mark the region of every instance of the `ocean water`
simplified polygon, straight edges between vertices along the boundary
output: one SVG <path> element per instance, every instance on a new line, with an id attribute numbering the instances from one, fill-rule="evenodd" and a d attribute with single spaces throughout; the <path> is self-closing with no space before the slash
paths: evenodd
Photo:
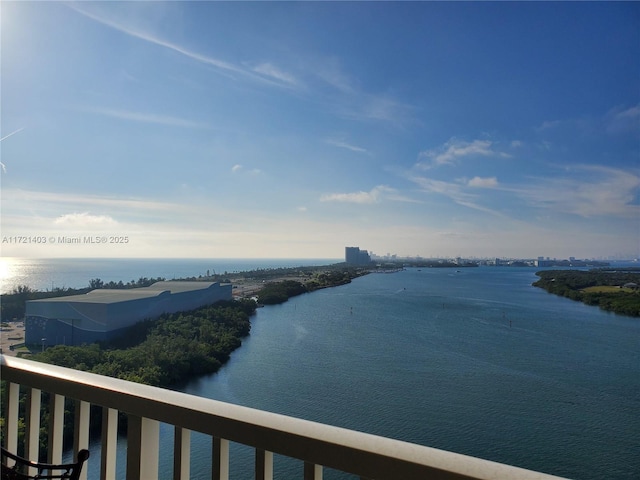
<path id="1" fill-rule="evenodd" d="M 192 394 L 381 435 L 576 479 L 640 479 L 640 319 L 620 316 L 552 295 L 530 285 L 536 278 L 533 268 L 480 267 L 459 269 L 409 269 L 391 274 L 372 274 L 356 279 L 350 284 L 296 297 L 281 305 L 260 308 L 253 319 L 251 334 L 218 373 L 189 382 L 182 390 Z M 194 433 L 192 439 L 192 479 L 208 478 L 211 462 L 210 438 Z M 231 479 L 253 478 L 253 452 L 248 448 L 231 445 Z M 168 425 L 161 426 L 161 471 L 170 479 L 173 432 Z M 302 462 L 275 456 L 276 479 L 302 478 Z M 89 478 L 98 478 L 99 440 L 91 444 L 92 457 L 89 461 Z M 124 474 L 126 444 L 121 442 L 117 469 Z M 326 479 L 354 478 L 327 470 Z M 135 273 L 132 277 L 160 275 L 155 271 Z M 108 280 L 100 271 L 95 276 Z"/>
<path id="2" fill-rule="evenodd" d="M 50 291 L 56 288 L 87 288 L 91 279 L 100 278 L 105 282 L 134 281 L 142 277 L 153 278 L 161 277 L 167 280 L 203 276 L 209 273 L 229 273 L 259 269 L 316 265 L 325 265 L 340 262 L 340 259 L 171 259 L 69 259 L 65 258 L 51 259 L 31 259 L 7 257 L 0 257 L 0 292 L 8 293 L 18 286 L 25 285 L 35 290 Z"/>

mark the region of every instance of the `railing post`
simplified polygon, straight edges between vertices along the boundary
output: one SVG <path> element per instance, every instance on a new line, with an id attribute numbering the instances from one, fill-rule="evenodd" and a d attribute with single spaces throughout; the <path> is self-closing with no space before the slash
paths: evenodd
<path id="1" fill-rule="evenodd" d="M 255 480 L 273 480 L 273 453 L 271 452 L 260 449 L 256 449 L 255 454 Z"/>
<path id="2" fill-rule="evenodd" d="M 64 418 L 64 409 L 65 397 L 58 394 L 51 394 L 50 398 L 49 417 L 49 423 L 48 427 L 49 431 L 48 442 L 48 453 L 47 462 L 54 464 L 58 464 L 62 463 L 63 438 Z"/>
<path id="3" fill-rule="evenodd" d="M 174 432 L 174 461 L 173 480 L 188 480 L 190 477 L 190 430 L 176 426 Z"/>
<path id="4" fill-rule="evenodd" d="M 88 449 L 89 445 L 90 413 L 90 405 L 88 402 L 80 400 L 76 400 L 75 405 L 74 439 L 74 462 L 75 460 L 75 455 L 82 449 Z M 85 466 L 81 471 L 80 480 L 86 480 L 88 468 Z"/>
<path id="5" fill-rule="evenodd" d="M 311 464 L 313 463 L 304 462 L 304 480 L 322 480 L 323 476 L 323 469 L 321 465 Z"/>
<path id="6" fill-rule="evenodd" d="M 41 390 L 34 388 L 29 388 L 27 392 L 26 415 L 25 458 L 34 462 L 38 462 L 39 458 L 39 438 L 40 422 L 41 400 Z M 37 474 L 36 469 L 29 467 L 30 476 Z"/>
<path id="7" fill-rule="evenodd" d="M 213 437 L 213 450 L 212 455 L 213 459 L 212 466 L 212 480 L 229 480 L 229 440 Z"/>
<path id="8" fill-rule="evenodd" d="M 159 422 L 148 418 L 129 415 L 128 420 L 127 445 L 127 472 L 126 476 L 128 480 L 153 480 L 158 478 L 159 448 Z"/>
<path id="9" fill-rule="evenodd" d="M 118 411 L 107 407 L 103 407 L 102 412 L 102 427 L 101 438 L 102 442 L 101 451 L 101 459 L 100 480 L 110 480 L 116 478 L 117 439 Z"/>
<path id="10" fill-rule="evenodd" d="M 6 395 L 7 395 L 5 410 L 6 417 L 5 422 L 5 448 L 11 452 L 17 455 L 18 431 L 19 405 L 19 393 L 20 385 L 18 384 L 9 382 Z"/>

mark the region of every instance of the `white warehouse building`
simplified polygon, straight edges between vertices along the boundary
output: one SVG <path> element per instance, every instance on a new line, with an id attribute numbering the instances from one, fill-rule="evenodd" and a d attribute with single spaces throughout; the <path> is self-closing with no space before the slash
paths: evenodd
<path id="1" fill-rule="evenodd" d="M 107 340 L 116 337 L 126 328 L 142 320 L 156 318 L 165 313 L 172 313 L 191 310 L 223 300 L 232 300 L 232 285 L 214 282 L 162 281 L 147 287 L 131 289 L 96 289 L 85 294 L 27 301 L 25 319 L 25 343 L 30 344 L 41 344 L 49 346 L 58 344 L 77 345 Z"/>

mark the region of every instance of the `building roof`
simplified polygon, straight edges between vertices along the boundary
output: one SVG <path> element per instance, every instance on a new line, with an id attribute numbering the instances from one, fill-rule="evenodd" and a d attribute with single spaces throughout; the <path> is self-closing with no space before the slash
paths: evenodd
<path id="1" fill-rule="evenodd" d="M 154 283 L 150 286 L 130 289 L 95 289 L 85 294 L 30 300 L 29 302 L 39 303 L 44 302 L 69 302 L 86 303 L 109 304 L 129 301 L 178 293 L 201 290 L 205 290 L 216 284 L 216 282 L 200 282 L 162 281 Z"/>
<path id="2" fill-rule="evenodd" d="M 207 289 L 218 282 L 185 281 L 161 281 L 153 284 L 148 287 L 144 287 L 144 289 L 156 291 L 159 290 L 167 290 L 171 293 L 175 293 Z"/>

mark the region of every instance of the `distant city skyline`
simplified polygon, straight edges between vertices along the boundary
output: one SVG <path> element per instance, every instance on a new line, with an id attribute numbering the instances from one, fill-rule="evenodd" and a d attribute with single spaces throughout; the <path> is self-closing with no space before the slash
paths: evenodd
<path id="1" fill-rule="evenodd" d="M 533 256 L 506 256 L 502 255 L 490 256 L 478 256 L 474 255 L 462 256 L 442 256 L 402 255 L 391 253 L 379 254 L 375 252 L 368 252 L 373 260 L 380 259 L 418 259 L 451 259 L 460 258 L 470 260 L 491 260 L 495 259 L 506 260 L 548 260 L 561 261 L 566 260 L 570 261 L 577 260 L 622 261 L 635 261 L 640 260 L 637 256 L 614 255 L 595 257 L 581 257 L 571 256 L 563 257 L 543 255 Z"/>
<path id="2" fill-rule="evenodd" d="M 376 254 L 394 252 L 400 256 L 514 258 L 638 258 L 640 254 L 640 2 L 11 2 L 1 2 L 0 220 L 2 256 L 45 258 L 343 258 L 345 245 L 358 245 Z"/>

